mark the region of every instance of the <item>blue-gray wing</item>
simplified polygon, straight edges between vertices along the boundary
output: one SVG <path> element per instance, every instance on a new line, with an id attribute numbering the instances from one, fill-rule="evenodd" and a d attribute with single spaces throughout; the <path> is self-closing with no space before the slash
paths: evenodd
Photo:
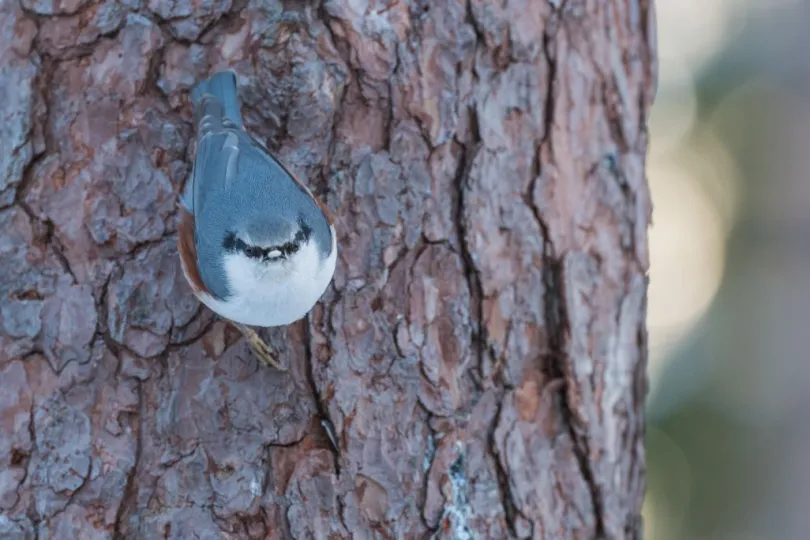
<path id="1" fill-rule="evenodd" d="M 221 199 L 226 196 L 233 187 L 238 169 L 238 163 L 240 155 L 240 134 L 237 128 L 223 128 L 215 131 L 208 131 L 200 134 L 197 144 L 197 150 L 191 182 L 191 186 L 187 189 L 192 213 L 196 214 L 206 211 L 206 202 L 213 197 Z"/>
<path id="2" fill-rule="evenodd" d="M 197 153 L 191 180 L 187 185 L 183 198 L 184 205 L 193 213 L 199 212 L 208 195 L 215 193 L 221 194 L 223 190 L 227 191 L 234 178 L 239 150 L 239 139 L 245 137 L 243 130 L 235 74 L 230 71 L 221 71 L 196 85 L 191 93 L 196 122 Z"/>

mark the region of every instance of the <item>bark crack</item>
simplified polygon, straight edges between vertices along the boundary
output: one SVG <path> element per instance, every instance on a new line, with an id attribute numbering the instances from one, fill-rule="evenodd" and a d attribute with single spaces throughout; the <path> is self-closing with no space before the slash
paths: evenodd
<path id="1" fill-rule="evenodd" d="M 137 431 L 136 440 L 135 457 L 134 462 L 128 474 L 122 498 L 116 513 L 113 530 L 116 538 L 121 538 L 125 537 L 124 533 L 125 527 L 124 522 L 130 512 L 135 510 L 137 506 L 136 500 L 138 491 L 137 482 L 137 474 L 142 454 L 143 446 L 143 420 L 146 416 L 146 403 L 144 399 L 142 382 L 138 381 L 137 386 L 139 414 L 132 416 L 133 420 L 137 417 L 137 421 L 133 422 L 132 429 Z"/>
<path id="2" fill-rule="evenodd" d="M 580 433 L 576 426 L 576 417 L 568 402 L 569 386 L 576 383 L 567 376 L 567 362 L 573 361 L 566 352 L 569 329 L 569 322 L 565 304 L 565 289 L 562 260 L 555 252 L 549 227 L 536 204 L 533 197 L 537 182 L 543 172 L 543 156 L 551 153 L 553 143 L 552 130 L 554 123 L 558 77 L 557 57 L 554 48 L 554 39 L 561 15 L 565 10 L 566 0 L 553 11 L 544 34 L 543 47 L 548 72 L 547 92 L 544 103 L 544 131 L 542 140 L 537 148 L 534 163 L 534 174 L 528 190 L 523 197 L 534 215 L 544 240 L 543 255 L 543 266 L 545 325 L 548 330 L 550 354 L 547 368 L 552 380 L 556 379 L 564 382 L 559 391 L 562 418 L 573 444 L 578 466 L 590 492 L 595 521 L 595 534 L 597 538 L 605 538 L 602 494 L 596 483 L 594 474 L 590 464 L 590 452 L 588 435 Z M 550 149 L 545 155 L 543 149 Z"/>
<path id="3" fill-rule="evenodd" d="M 552 378 L 563 380 L 560 391 L 561 416 L 571 439 L 580 471 L 589 489 L 596 524 L 595 529 L 596 538 L 605 538 L 602 494 L 590 464 L 590 447 L 587 433 L 582 433 L 577 428 L 576 416 L 570 406 L 568 399 L 568 389 L 574 382 L 567 376 L 566 362 L 574 361 L 565 353 L 569 323 L 564 303 L 565 293 L 562 275 L 562 263 L 554 255 L 550 242 L 546 241 L 544 252 L 544 266 L 546 325 L 549 329 L 551 353 L 548 367 Z"/>
<path id="4" fill-rule="evenodd" d="M 501 503 L 503 507 L 505 520 L 513 536 L 518 537 L 516 524 L 517 516 L 519 515 L 526 518 L 516 505 L 512 492 L 509 480 L 509 474 L 499 457 L 495 435 L 503 405 L 503 395 L 498 401 L 497 409 L 488 433 L 487 440 L 488 450 L 493 459 Z"/>
<path id="5" fill-rule="evenodd" d="M 326 153 L 326 162 L 321 170 L 322 179 L 327 187 L 328 185 L 328 172 L 331 168 L 334 159 L 336 148 L 338 131 L 342 113 L 345 109 L 345 103 L 348 93 L 348 86 L 350 83 L 348 72 L 352 71 L 349 51 L 344 50 L 343 43 L 336 36 L 331 27 L 329 22 L 331 18 L 325 5 L 326 0 L 322 0 L 318 6 L 317 14 L 329 36 L 333 46 L 339 55 L 347 72 L 340 90 L 340 96 L 336 99 L 335 115 L 331 126 L 330 137 Z"/>
<path id="6" fill-rule="evenodd" d="M 314 368 L 315 356 L 312 350 L 312 330 L 310 318 L 308 316 L 305 320 L 307 337 L 305 351 L 306 373 L 308 382 L 311 390 L 319 421 L 317 425 L 321 426 L 325 440 L 334 441 L 333 446 L 338 443 L 333 434 L 334 428 L 330 434 L 330 430 L 321 423 L 325 421 L 333 425 L 327 405 L 323 399 L 318 389 L 314 374 Z M 333 461 L 336 478 L 340 476 L 341 470 L 339 456 L 339 447 L 334 448 L 334 459 Z"/>
<path id="7" fill-rule="evenodd" d="M 34 154 L 24 169 L 21 181 L 16 187 L 15 197 L 12 204 L 18 206 L 39 229 L 38 240 L 53 252 L 64 272 L 69 275 L 74 285 L 79 283 L 64 253 L 64 246 L 56 234 L 53 222 L 49 219 L 40 218 L 33 210 L 25 200 L 25 196 L 34 179 L 36 169 L 44 160 L 52 154 L 54 146 L 54 138 L 49 128 L 50 124 L 50 104 L 52 97 L 53 75 L 60 63 L 48 54 L 40 50 L 39 44 L 36 40 L 33 45 L 36 53 L 42 58 L 42 62 L 38 69 L 34 85 L 37 89 L 34 110 L 31 115 L 36 117 L 37 105 L 41 105 L 43 113 L 42 118 L 36 118 L 32 124 L 39 122 L 42 127 L 43 147 L 41 151 Z M 34 146 L 31 140 L 36 134 L 30 132 L 27 141 Z"/>
<path id="8" fill-rule="evenodd" d="M 468 178 L 474 159 L 480 148 L 480 141 L 468 144 L 461 145 L 462 151 L 455 175 L 454 184 L 456 188 L 456 205 L 454 216 L 457 237 L 464 273 L 470 292 L 471 307 L 470 311 L 473 319 L 473 328 L 472 339 L 476 357 L 476 366 L 480 373 L 484 373 L 483 364 L 485 355 L 486 339 L 486 333 L 483 322 L 483 307 L 484 293 L 479 273 L 472 254 L 467 243 L 467 238 L 470 233 L 465 215 L 466 211 L 466 195 Z"/>

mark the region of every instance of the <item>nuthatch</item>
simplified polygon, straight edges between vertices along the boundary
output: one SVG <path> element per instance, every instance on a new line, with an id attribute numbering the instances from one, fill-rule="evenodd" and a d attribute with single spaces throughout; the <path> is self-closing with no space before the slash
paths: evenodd
<path id="1" fill-rule="evenodd" d="M 281 369 L 273 351 L 249 326 L 267 327 L 288 325 L 304 317 L 321 297 L 334 274 L 337 253 L 336 236 L 332 217 L 328 209 L 243 127 L 235 75 L 229 70 L 215 74 L 195 87 L 191 93 L 196 123 L 196 155 L 191 176 L 182 198 L 181 221 L 178 231 L 178 249 L 184 274 L 196 297 L 209 308 L 232 323 L 244 334 L 253 350 L 264 363 Z"/>

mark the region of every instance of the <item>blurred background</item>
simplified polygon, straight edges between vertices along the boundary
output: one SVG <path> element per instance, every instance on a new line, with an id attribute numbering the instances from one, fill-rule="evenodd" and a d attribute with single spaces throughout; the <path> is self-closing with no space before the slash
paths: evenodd
<path id="1" fill-rule="evenodd" d="M 810 539 L 810 152 L 810 0 L 656 0 L 660 81 L 652 114 L 648 176 L 655 205 L 650 237 L 652 259 L 649 304 L 650 352 L 647 443 L 648 493 L 644 509 L 647 540 L 697 540 Z"/>

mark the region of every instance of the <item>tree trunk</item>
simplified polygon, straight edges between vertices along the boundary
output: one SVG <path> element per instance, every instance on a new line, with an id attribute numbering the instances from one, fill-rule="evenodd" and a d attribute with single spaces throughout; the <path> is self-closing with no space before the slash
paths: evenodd
<path id="1" fill-rule="evenodd" d="M 644 474 L 647 230 L 651 206 L 644 173 L 647 118 L 656 78 L 652 0 L 453 0 L 284 2 L 278 1 L 0 0 L 0 225 L 0 538 L 274 538 L 640 538 Z M 187 91 L 198 79 L 227 66 L 237 71 L 247 128 L 264 139 L 336 215 L 340 260 L 333 284 L 305 321 L 262 332 L 291 368 L 285 374 L 259 365 L 240 336 L 196 302 L 182 276 L 175 246 L 177 196 L 190 170 L 191 111 Z"/>

